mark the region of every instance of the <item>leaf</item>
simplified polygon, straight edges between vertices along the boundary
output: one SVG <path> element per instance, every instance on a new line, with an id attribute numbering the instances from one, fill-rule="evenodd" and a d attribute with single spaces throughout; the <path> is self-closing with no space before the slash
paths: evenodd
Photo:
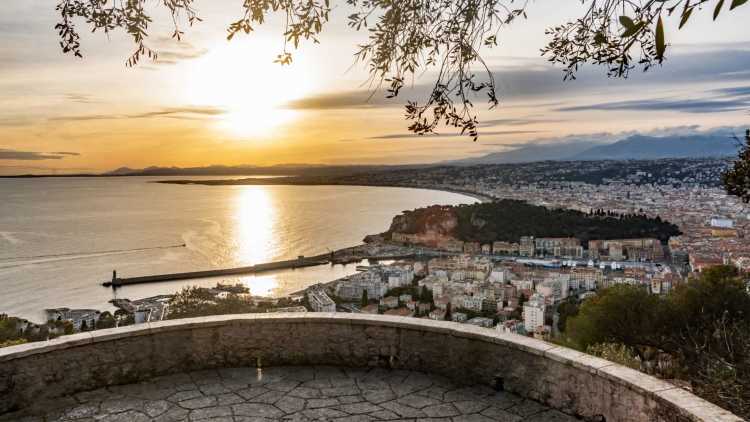
<path id="1" fill-rule="evenodd" d="M 628 29 L 634 28 L 635 24 L 632 19 L 627 16 L 622 16 L 618 19 L 621 24 L 621 25 Z"/>
<path id="2" fill-rule="evenodd" d="M 680 30 L 687 22 L 692 14 L 693 8 L 690 8 L 683 11 L 679 27 Z"/>
<path id="3" fill-rule="evenodd" d="M 657 57 L 660 61 L 663 60 L 666 48 L 664 30 L 663 22 L 661 16 L 659 16 L 656 29 L 656 47 Z"/>
<path id="4" fill-rule="evenodd" d="M 747 3 L 748 0 L 733 0 L 730 6 L 730 10 L 731 10 L 744 4 Z"/>
<path id="5" fill-rule="evenodd" d="M 724 2 L 724 0 L 720 0 L 717 4 L 714 10 L 713 15 L 713 20 L 715 21 L 719 15 L 723 6 Z"/>
<path id="6" fill-rule="evenodd" d="M 626 29 L 626 31 L 620 36 L 623 38 L 631 37 L 641 30 L 645 25 L 645 23 L 643 22 L 639 22 L 633 26 Z"/>

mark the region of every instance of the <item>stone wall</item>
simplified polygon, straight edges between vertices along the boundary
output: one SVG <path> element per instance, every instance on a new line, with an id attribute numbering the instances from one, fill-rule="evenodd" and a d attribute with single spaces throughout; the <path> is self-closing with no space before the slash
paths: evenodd
<path id="1" fill-rule="evenodd" d="M 587 417 L 602 416 L 608 421 L 737 421 L 741 419 L 671 384 L 607 361 L 537 340 L 469 325 L 409 318 L 345 314 L 279 314 L 230 315 L 160 322 L 72 335 L 41 343 L 35 343 L 0 349 L 0 414 L 30 407 L 44 399 L 52 399 L 108 385 L 136 382 L 154 376 L 198 369 L 243 366 L 307 365 L 378 366 L 405 368 L 444 375 L 458 382 L 488 384 L 542 402 L 568 413 Z"/>

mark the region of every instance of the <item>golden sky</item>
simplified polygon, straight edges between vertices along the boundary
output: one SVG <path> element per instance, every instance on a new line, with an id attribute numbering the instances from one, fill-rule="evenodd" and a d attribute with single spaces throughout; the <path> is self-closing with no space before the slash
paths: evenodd
<path id="1" fill-rule="evenodd" d="M 709 13 L 701 13 L 679 32 L 671 21 L 667 32 L 671 56 L 664 66 L 626 80 L 607 80 L 602 69 L 587 67 L 575 82 L 563 82 L 561 70 L 550 66 L 538 55 L 545 42 L 544 28 L 580 15 L 580 2 L 573 0 L 538 0 L 532 4 L 528 21 L 520 21 L 501 35 L 500 48 L 484 52 L 498 80 L 501 106 L 490 112 L 477 100 L 482 126 L 478 143 L 443 129 L 439 136 L 415 138 L 409 135 L 402 107 L 407 98 L 423 99 L 430 72 L 414 81 L 414 86 L 396 101 L 384 101 L 382 91 L 369 98 L 366 67 L 352 64 L 355 45 L 367 35 L 346 28 L 344 6 L 337 8 L 318 45 L 305 44 L 294 54 L 294 64 L 284 67 L 272 63 L 282 44 L 281 27 L 274 19 L 255 33 L 226 42 L 225 27 L 239 11 L 236 2 L 197 0 L 203 23 L 188 31 L 182 43 L 169 39 L 170 27 L 154 25 L 148 44 L 160 53 L 160 60 L 129 68 L 123 64 L 133 46 L 119 33 L 108 39 L 99 33 L 82 37 L 84 60 L 61 54 L 56 36 L 54 2 L 34 0 L 7 0 L 0 21 L 0 138 L 0 174 L 105 171 L 123 167 L 304 163 L 377 163 L 390 164 L 435 162 L 502 151 L 527 143 L 565 142 L 579 138 L 610 142 L 634 132 L 665 133 L 671 130 L 699 130 L 747 124 L 750 99 L 750 47 L 744 27 L 750 15 L 750 6 L 721 15 L 717 24 L 711 24 Z"/>

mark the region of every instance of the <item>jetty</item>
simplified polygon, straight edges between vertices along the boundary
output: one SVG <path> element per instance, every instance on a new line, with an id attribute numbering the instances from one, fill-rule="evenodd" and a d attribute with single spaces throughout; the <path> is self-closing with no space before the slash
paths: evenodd
<path id="1" fill-rule="evenodd" d="M 377 255 L 337 256 L 332 252 L 309 257 L 301 256 L 295 259 L 256 264 L 251 266 L 176 273 L 162 274 L 123 278 L 117 276 L 117 272 L 113 270 L 112 279 L 103 282 L 102 286 L 115 288 L 128 285 L 206 278 L 254 274 L 275 271 L 308 267 L 330 264 L 334 265 L 339 264 L 345 265 L 366 260 L 375 261 L 409 259 L 421 256 L 420 252 L 416 253 L 392 255 Z"/>
<path id="2" fill-rule="evenodd" d="M 310 257 L 300 256 L 296 259 L 262 263 L 250 266 L 220 269 L 175 273 L 152 275 L 124 278 L 117 277 L 116 271 L 113 271 L 112 279 L 101 283 L 105 287 L 110 287 L 115 288 L 128 285 L 151 283 L 170 281 L 227 276 L 254 274 L 266 272 L 315 266 L 327 264 L 333 262 L 333 255 L 329 253 Z"/>

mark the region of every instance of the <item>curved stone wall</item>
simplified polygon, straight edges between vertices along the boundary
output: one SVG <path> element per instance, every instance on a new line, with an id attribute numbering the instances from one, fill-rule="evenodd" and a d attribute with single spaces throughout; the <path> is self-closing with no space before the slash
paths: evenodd
<path id="1" fill-rule="evenodd" d="M 409 318 L 346 314 L 299 313 L 230 315 L 169 321 L 78 334 L 49 341 L 0 349 L 0 414 L 30 407 L 44 399 L 52 399 L 108 385 L 137 382 L 154 376 L 199 369 L 241 366 L 314 365 L 354 366 L 383 366 L 416 370 L 448 376 L 456 382 L 488 384 L 536 400 L 568 413 L 586 417 L 603 416 L 606 421 L 737 421 L 741 419 L 673 385 L 611 362 L 537 340 L 469 325 Z"/>

